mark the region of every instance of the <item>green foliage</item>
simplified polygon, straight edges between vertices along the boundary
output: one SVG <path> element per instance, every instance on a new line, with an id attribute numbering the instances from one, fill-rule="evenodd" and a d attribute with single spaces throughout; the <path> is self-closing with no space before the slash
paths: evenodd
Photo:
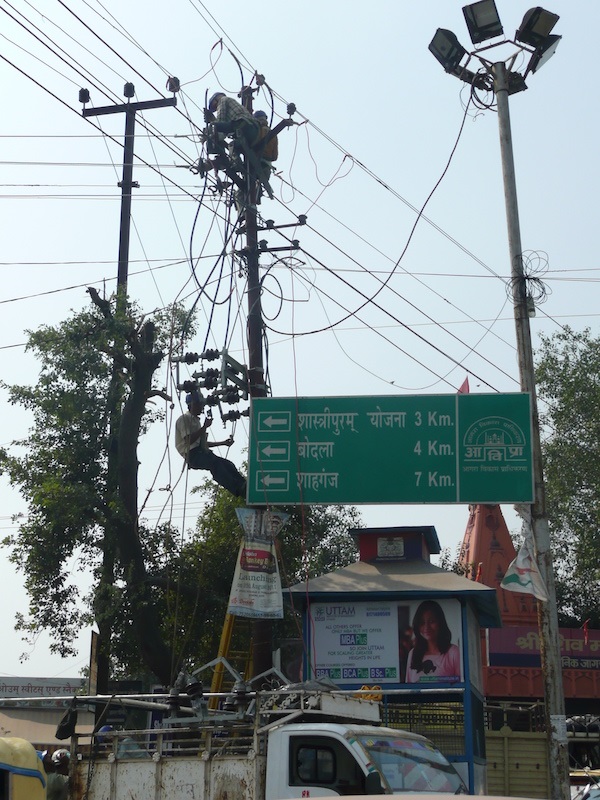
<path id="1" fill-rule="evenodd" d="M 34 421 L 26 439 L 14 442 L 9 452 L 0 450 L 0 468 L 20 491 L 28 505 L 28 514 L 15 535 L 4 538 L 3 544 L 10 549 L 9 559 L 24 575 L 30 602 L 28 615 L 17 614 L 16 627 L 33 640 L 42 627 L 53 630 L 51 650 L 64 656 L 74 654 L 72 643 L 80 629 L 102 616 L 101 608 L 110 609 L 111 623 L 120 630 L 127 627 L 127 615 L 132 613 L 125 588 L 129 579 L 117 565 L 112 568 L 108 532 L 115 542 L 125 519 L 116 479 L 110 477 L 111 428 L 134 389 L 137 378 L 136 355 L 150 350 L 157 365 L 167 347 L 180 336 L 185 315 L 179 307 L 154 314 L 152 323 L 145 323 L 134 308 L 115 316 L 112 304 L 97 297 L 88 310 L 77 312 L 56 327 L 44 326 L 28 333 L 27 349 L 34 353 L 41 367 L 35 386 L 1 385 L 8 393 L 9 403 L 27 408 Z M 92 577 L 92 592 L 83 598 L 76 586 L 78 572 Z M 139 431 L 134 431 L 134 440 L 158 414 L 148 410 L 142 417 Z M 147 338 L 156 331 L 156 339 Z"/>
<path id="2" fill-rule="evenodd" d="M 462 545 L 458 545 L 453 555 L 451 549 L 447 547 L 441 549 L 438 559 L 438 566 L 443 569 L 450 571 L 462 576 L 468 577 L 474 567 L 476 572 L 477 565 L 470 563 L 465 564 L 461 560 L 461 553 Z"/>
<path id="3" fill-rule="evenodd" d="M 33 413 L 33 425 L 27 439 L 13 443 L 23 455 L 0 454 L 0 468 L 8 474 L 11 484 L 18 486 L 28 505 L 28 516 L 15 535 L 3 540 L 11 549 L 9 558 L 25 575 L 25 585 L 31 600 L 29 620 L 22 616 L 17 616 L 17 628 L 35 635 L 41 627 L 52 627 L 57 633 L 51 645 L 52 650 L 65 655 L 73 653 L 71 642 L 81 625 L 89 624 L 89 611 L 83 607 L 70 575 L 71 563 L 78 570 L 87 570 L 95 564 L 103 514 L 105 480 L 107 420 L 102 410 L 110 373 L 110 360 L 100 348 L 108 346 L 104 326 L 97 311 L 93 309 L 74 316 L 56 328 L 44 327 L 28 334 L 27 349 L 34 352 L 42 367 L 36 386 L 6 386 L 10 403 L 22 405 Z"/>
<path id="4" fill-rule="evenodd" d="M 242 503 L 220 487 L 207 480 L 200 489 L 208 504 L 199 518 L 194 533 L 182 548 L 179 559 L 172 562 L 169 574 L 170 585 L 168 623 L 184 659 L 195 666 L 208 662 L 217 655 L 221 632 L 224 621 L 242 533 L 235 511 Z M 357 560 L 357 548 L 347 529 L 360 526 L 360 516 L 355 508 L 340 506 L 315 506 L 302 509 L 295 507 L 277 509 L 291 514 L 291 518 L 278 536 L 282 584 L 284 589 L 309 577 L 328 572 Z M 274 625 L 274 639 L 300 636 L 297 616 L 288 608 L 285 620 Z M 246 642 L 242 646 L 248 649 L 248 629 L 246 625 Z"/>
<path id="5" fill-rule="evenodd" d="M 540 401 L 542 429 L 544 433 L 543 450 L 548 512 L 553 544 L 553 555 L 556 569 L 557 595 L 561 625 L 579 626 L 589 618 L 593 627 L 600 627 L 600 569 L 598 559 L 600 548 L 600 389 L 600 340 L 592 337 L 588 329 L 578 334 L 567 327 L 551 337 L 543 337 L 537 356 L 536 376 Z"/>
<path id="6" fill-rule="evenodd" d="M 27 438 L 0 452 L 0 467 L 21 492 L 28 504 L 28 514 L 15 535 L 4 539 L 10 559 L 23 574 L 30 602 L 28 615 L 17 615 L 17 627 L 33 639 L 42 627 L 53 630 L 52 650 L 66 656 L 73 653 L 75 634 L 95 620 L 106 640 L 114 677 L 148 676 L 150 665 L 155 675 L 173 675 L 182 659 L 198 666 L 216 657 L 242 532 L 234 510 L 241 502 L 209 480 L 201 488 L 206 504 L 193 533 L 184 535 L 167 525 L 150 529 L 137 521 L 137 461 L 135 454 L 138 437 L 157 415 L 144 404 L 151 391 L 149 381 L 165 350 L 180 342 L 182 325 L 191 336 L 194 323 L 180 309 L 153 315 L 151 323 L 132 313 L 114 315 L 111 304 L 92 294 L 95 304 L 55 327 L 44 327 L 29 333 L 28 347 L 40 362 L 40 377 L 34 386 L 5 386 L 11 403 L 28 408 L 34 420 Z M 356 509 L 343 507 L 287 508 L 292 518 L 279 537 L 283 587 L 348 564 L 357 558 L 356 545 L 346 531 L 361 524 Z M 275 626 L 276 636 L 298 636 L 297 619 L 291 610 L 285 621 Z M 92 577 L 91 591 L 83 597 L 76 586 L 76 572 Z M 115 470 L 115 443 L 119 466 Z M 135 424 L 119 423 L 132 418 Z"/>

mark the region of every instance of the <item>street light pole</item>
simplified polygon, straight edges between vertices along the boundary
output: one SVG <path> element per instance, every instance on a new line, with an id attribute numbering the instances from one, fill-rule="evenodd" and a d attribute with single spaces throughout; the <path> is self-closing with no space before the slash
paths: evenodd
<path id="1" fill-rule="evenodd" d="M 532 344 L 527 303 L 526 279 L 524 275 L 509 108 L 508 72 L 504 61 L 493 64 L 492 71 L 497 107 L 507 222 L 515 323 L 521 390 L 531 395 L 532 449 L 534 488 L 534 501 L 531 508 L 531 522 L 537 563 L 547 589 L 548 602 L 538 602 L 541 661 L 545 695 L 546 728 L 548 740 L 550 783 L 554 800 L 568 800 L 570 796 L 567 737 L 555 585 L 546 503 Z"/>

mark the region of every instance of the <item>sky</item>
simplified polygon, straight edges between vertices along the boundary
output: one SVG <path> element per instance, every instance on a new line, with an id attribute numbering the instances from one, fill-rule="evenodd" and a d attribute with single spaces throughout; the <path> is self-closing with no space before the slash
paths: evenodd
<path id="1" fill-rule="evenodd" d="M 217 89 L 233 96 L 257 73 L 266 79 L 253 104 L 283 118 L 289 103 L 296 104 L 295 125 L 280 135 L 273 198 L 261 201 L 259 217 L 292 227 L 264 234 L 270 246 L 284 247 L 297 238 L 301 249 L 261 255 L 269 385 L 273 396 L 416 395 L 455 393 L 468 374 L 471 393 L 519 391 L 514 319 L 508 290 L 509 262 L 496 110 L 488 97 L 473 105 L 467 86 L 445 72 L 427 49 L 437 27 L 451 29 L 467 49 L 471 47 L 460 5 L 455 0 L 347 2 L 287 4 L 173 0 L 168 6 L 117 0 L 1 0 L 0 82 L 4 111 L 0 120 L 2 239 L 0 262 L 0 375 L 6 384 L 35 384 L 40 367 L 25 347 L 28 330 L 59 323 L 88 304 L 87 286 L 110 295 L 116 283 L 124 114 L 82 118 L 79 88 L 89 88 L 92 108 L 122 103 L 124 82 L 134 83 L 137 102 L 167 97 L 166 77 L 177 76 L 181 84 L 177 108 L 156 108 L 137 117 L 131 240 L 128 292 L 147 315 L 177 300 L 198 310 L 198 333 L 187 349 L 226 348 L 239 362 L 246 363 L 244 275 L 231 240 L 220 263 L 228 205 L 189 168 L 199 159 L 205 100 Z M 533 346 L 565 327 L 599 331 L 595 227 L 599 165 L 595 155 L 599 112 L 589 89 L 599 9 L 595 0 L 557 0 L 548 8 L 561 16 L 554 32 L 564 36 L 554 57 L 527 80 L 528 90 L 509 98 L 523 247 L 528 268 L 542 281 L 544 298 L 531 322 Z M 140 499 L 151 524 L 168 518 L 188 531 L 202 507 L 170 441 L 169 425 L 182 406 L 174 366 L 164 363 L 158 380 L 174 399 L 165 421 L 140 442 Z M 63 660 L 49 653 L 46 633 L 29 646 L 6 630 L 0 675 L 75 677 L 88 661 L 89 631 L 82 631 L 76 658 Z M 465 505 L 361 506 L 365 525 L 435 525 L 441 545 L 456 551 L 469 517 Z M 0 447 L 26 437 L 32 419 L 1 390 Z M 16 574 L 3 551 L 0 597 L 6 609 L 27 613 L 23 575 Z M 15 531 L 14 515 L 27 515 L 24 499 L 0 476 L 2 536 Z M 215 438 L 236 437 L 228 457 L 242 464 L 248 440 L 247 420 L 234 427 L 214 423 Z M 497 1 L 507 37 L 512 37 L 530 3 Z M 502 506 L 510 531 L 519 529 L 513 508 Z M 303 213 L 308 224 L 293 226 Z"/>

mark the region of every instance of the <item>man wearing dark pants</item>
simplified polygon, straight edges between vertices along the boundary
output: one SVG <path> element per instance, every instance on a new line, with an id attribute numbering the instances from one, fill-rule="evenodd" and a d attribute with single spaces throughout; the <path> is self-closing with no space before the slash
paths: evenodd
<path id="1" fill-rule="evenodd" d="M 186 396 L 188 411 L 177 420 L 175 428 L 175 441 L 177 450 L 185 460 L 189 469 L 208 469 L 217 483 L 237 497 L 246 497 L 246 480 L 239 472 L 232 462 L 213 453 L 211 449 L 220 446 L 231 446 L 233 442 L 233 436 L 221 442 L 208 442 L 207 430 L 212 423 L 212 418 L 207 416 L 202 424 L 199 417 L 202 412 L 203 406 L 198 392 L 194 391 Z"/>

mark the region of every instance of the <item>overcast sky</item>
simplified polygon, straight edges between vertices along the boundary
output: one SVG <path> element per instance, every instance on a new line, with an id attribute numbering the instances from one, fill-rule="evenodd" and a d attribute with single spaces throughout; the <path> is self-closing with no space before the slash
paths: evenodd
<path id="1" fill-rule="evenodd" d="M 182 85 L 177 105 L 137 116 L 136 156 L 129 292 L 147 314 L 178 299 L 190 307 L 208 280 L 199 304 L 199 335 L 189 349 L 226 346 L 239 361 L 246 361 L 244 277 L 230 257 L 219 265 L 226 205 L 189 168 L 199 157 L 204 99 L 218 89 L 233 95 L 258 71 L 271 89 L 276 121 L 293 101 L 298 125 L 280 135 L 274 198 L 260 204 L 261 217 L 286 225 L 306 213 L 308 225 L 283 231 L 300 242 L 301 251 L 262 256 L 268 375 L 273 396 L 305 396 L 454 393 L 468 374 L 472 393 L 519 391 L 513 315 L 507 291 L 509 266 L 496 111 L 469 103 L 468 87 L 445 73 L 427 49 L 437 27 L 452 29 L 466 48 L 470 46 L 460 3 L 449 0 L 301 3 L 176 0 L 168 4 L 86 0 L 2 0 L 0 80 L 4 112 L 0 121 L 2 205 L 0 373 L 6 383 L 34 384 L 39 370 L 33 356 L 25 351 L 26 329 L 55 324 L 87 305 L 87 285 L 109 294 L 115 289 L 124 115 L 83 119 L 77 93 L 82 86 L 90 90 L 92 107 L 121 103 L 124 82 L 134 82 L 137 101 L 167 96 L 166 76 L 177 75 Z M 540 333 L 551 335 L 565 326 L 599 328 L 595 235 L 598 176 L 597 142 L 598 114 L 592 91 L 598 2 L 555 0 L 549 9 L 561 15 L 555 31 L 564 37 L 554 57 L 510 100 L 523 246 L 528 267 L 542 280 L 546 299 L 531 322 L 535 347 Z M 150 523 L 168 518 L 189 530 L 201 506 L 181 477 L 181 462 L 167 434 L 170 415 L 180 413 L 174 371 L 165 364 L 160 377 L 176 406 L 140 446 L 142 497 Z M 457 548 L 469 517 L 466 506 L 363 506 L 363 520 L 368 525 L 434 524 L 443 547 Z M 80 657 L 65 662 L 48 654 L 48 636 L 42 635 L 24 664 L 18 658 L 25 648 L 18 636 L 6 630 L 0 673 L 36 676 L 75 676 L 88 660 L 89 631 L 82 631 Z M 9 407 L 3 391 L 0 446 L 26 436 L 31 420 L 22 409 Z M 27 612 L 23 579 L 5 562 L 1 580 L 4 608 Z M 2 534 L 15 530 L 12 514 L 28 514 L 24 501 L 0 478 Z M 507 36 L 512 37 L 530 3 L 497 2 Z M 237 426 L 231 458 L 241 464 L 249 432 L 243 422 Z M 270 112 L 271 96 L 263 88 L 254 105 Z M 509 505 L 503 508 L 511 531 L 518 525 Z M 284 246 L 284 238 L 269 232 L 269 245 Z M 215 435 L 222 439 L 232 431 L 215 423 Z M 416 227 L 417 211 L 430 198 Z"/>

